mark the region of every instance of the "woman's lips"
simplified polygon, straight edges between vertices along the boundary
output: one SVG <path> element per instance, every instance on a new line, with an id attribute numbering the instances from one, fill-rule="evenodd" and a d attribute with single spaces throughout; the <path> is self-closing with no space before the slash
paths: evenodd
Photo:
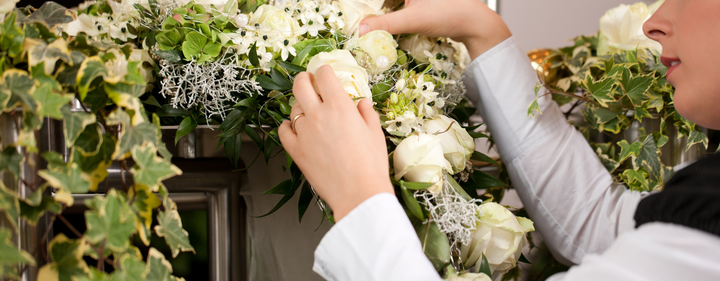
<path id="1" fill-rule="evenodd" d="M 666 77 L 670 78 L 669 77 L 674 70 L 681 64 L 681 61 L 677 58 L 661 57 L 661 63 L 667 67 L 668 67 L 668 71 L 667 72 Z"/>

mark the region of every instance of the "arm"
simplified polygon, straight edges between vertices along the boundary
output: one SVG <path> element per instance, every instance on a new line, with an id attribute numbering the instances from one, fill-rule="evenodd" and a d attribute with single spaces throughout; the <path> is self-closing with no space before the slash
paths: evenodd
<path id="1" fill-rule="evenodd" d="M 586 253 L 600 253 L 608 248 L 618 233 L 634 228 L 633 214 L 640 199 L 640 193 L 631 192 L 621 185 L 614 184 L 612 179 L 582 135 L 567 122 L 555 102 L 548 95 L 538 100 L 542 114 L 536 114 L 535 120 L 526 114 L 527 108 L 535 98 L 534 89 L 537 77 L 524 53 L 519 50 L 513 40 L 509 38 L 476 58 L 466 71 L 464 82 L 467 88 L 469 98 L 474 102 L 492 134 L 515 187 L 524 205 L 555 257 L 565 263 L 578 263 Z"/>
<path id="2" fill-rule="evenodd" d="M 315 252 L 315 261 L 313 270 L 327 280 L 359 281 L 386 280 L 442 280 L 424 254 L 419 240 L 415 238 L 416 234 L 405 213 L 397 200 L 393 195 L 381 193 L 363 202 L 334 226 L 330 230 L 322 240 Z"/>

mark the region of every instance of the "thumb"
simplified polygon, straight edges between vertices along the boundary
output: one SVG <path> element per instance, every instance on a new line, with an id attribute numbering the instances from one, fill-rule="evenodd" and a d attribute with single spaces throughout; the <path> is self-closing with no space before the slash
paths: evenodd
<path id="1" fill-rule="evenodd" d="M 359 28 L 359 36 L 362 36 L 371 31 L 380 30 L 384 30 L 392 34 L 411 33 L 418 33 L 419 25 L 420 21 L 412 19 L 411 12 L 408 7 L 400 10 L 383 15 L 367 18 L 361 21 Z"/>

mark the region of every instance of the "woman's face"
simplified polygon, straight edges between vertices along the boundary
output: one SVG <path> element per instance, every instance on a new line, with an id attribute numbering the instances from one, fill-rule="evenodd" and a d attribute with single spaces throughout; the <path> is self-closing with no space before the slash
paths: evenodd
<path id="1" fill-rule="evenodd" d="M 666 0 L 653 16 L 644 24 L 643 29 L 648 37 L 659 42 L 662 46 L 662 63 L 669 67 L 667 76 L 668 82 L 676 88 L 674 99 L 675 108 L 684 117 L 702 126 L 713 129 L 720 129 L 720 0 Z"/>

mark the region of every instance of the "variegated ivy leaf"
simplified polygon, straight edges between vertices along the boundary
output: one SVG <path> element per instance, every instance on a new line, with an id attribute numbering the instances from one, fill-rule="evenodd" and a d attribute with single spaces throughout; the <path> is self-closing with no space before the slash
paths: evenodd
<path id="1" fill-rule="evenodd" d="M 623 71 L 622 76 L 620 82 L 621 87 L 632 103 L 636 107 L 640 107 L 646 102 L 650 99 L 650 94 L 649 96 L 648 91 L 652 85 L 655 79 L 653 73 L 645 75 L 638 75 L 633 77 L 632 73 L 629 69 L 625 68 Z"/>
<path id="2" fill-rule="evenodd" d="M 606 77 L 595 82 L 593 78 L 588 71 L 586 77 L 582 84 L 585 89 L 592 95 L 595 100 L 603 106 L 608 107 L 607 102 L 614 102 L 615 100 L 611 93 L 613 89 L 615 84 L 615 80 L 611 78 Z"/>
<path id="3" fill-rule="evenodd" d="M 62 94 L 53 92 L 52 85 L 50 84 L 42 84 L 35 90 L 34 95 L 35 98 L 38 102 L 38 115 L 42 117 L 50 117 L 58 120 L 63 119 L 63 115 L 61 109 L 64 105 L 68 104 L 72 98 L 72 95 L 68 94 Z"/>
<path id="4" fill-rule="evenodd" d="M 106 83 L 104 88 L 109 98 L 117 105 L 128 110 L 132 110 L 133 114 L 131 121 L 131 125 L 137 125 L 145 121 L 144 107 L 139 99 L 133 95 L 132 91 L 139 91 L 141 96 L 144 93 L 145 85 L 131 85 L 120 83 L 115 85 Z"/>
<path id="5" fill-rule="evenodd" d="M 6 103 L 3 109 L 6 113 L 18 106 L 22 106 L 33 112 L 37 110 L 37 104 L 35 100 L 32 96 L 32 93 L 35 86 L 35 81 L 25 71 L 17 69 L 9 69 L 4 72 L 2 76 L 2 80 L 0 81 L 0 85 L 7 90 L 4 91 L 5 95 L 10 94 L 9 98 L 6 98 Z"/>
<path id="6" fill-rule="evenodd" d="M 89 278 L 90 272 L 86 263 L 83 259 L 83 254 L 87 246 L 84 239 L 68 239 L 64 234 L 60 233 L 50 242 L 49 249 L 49 255 L 53 262 L 45 265 L 39 269 L 37 280 L 49 281 L 62 280 L 75 280 L 83 278 Z"/>
<path id="7" fill-rule="evenodd" d="M 629 189 L 639 191 L 650 191 L 648 180 L 648 173 L 642 169 L 636 170 L 628 169 L 623 172 L 624 183 L 625 182 Z"/>
<path id="8" fill-rule="evenodd" d="M 655 179 L 663 179 L 662 175 L 664 171 L 662 168 L 663 166 L 661 162 L 656 141 L 653 135 L 648 135 L 642 142 L 642 146 L 634 163 L 633 163 L 635 170 L 639 169 L 641 167 L 645 167 L 650 175 L 650 178 Z"/>
<path id="9" fill-rule="evenodd" d="M 31 68 L 42 63 L 44 63 L 43 69 L 45 74 L 50 75 L 53 73 L 57 60 L 62 60 L 67 63 L 72 64 L 71 53 L 67 46 L 67 42 L 62 38 L 58 38 L 49 45 L 43 40 L 29 38 L 24 41 L 24 47 L 28 52 L 28 63 Z"/>
<path id="10" fill-rule="evenodd" d="M 108 176 L 107 168 L 109 168 L 112 163 L 112 157 L 115 147 L 115 142 L 112 136 L 103 134 L 99 150 L 96 154 L 88 156 L 83 155 L 78 147 L 73 148 L 71 162 L 76 163 L 79 165 L 83 173 L 83 178 L 87 179 L 90 183 L 89 191 L 94 191 L 97 189 L 97 185 L 104 180 Z"/>
<path id="11" fill-rule="evenodd" d="M 66 146 L 70 147 L 74 146 L 75 142 L 83 131 L 87 126 L 96 122 L 96 116 L 93 114 L 82 112 L 72 112 L 69 105 L 61 107 L 61 112 L 63 116 L 64 131 Z"/>
<path id="12" fill-rule="evenodd" d="M 76 81 L 79 95 L 81 100 L 84 100 L 87 95 L 89 88 L 91 83 L 95 78 L 108 75 L 108 71 L 105 66 L 103 61 L 98 56 L 94 56 L 88 58 L 83 61 L 81 66 L 78 72 Z"/>
<path id="13" fill-rule="evenodd" d="M 27 252 L 23 250 L 19 250 L 17 246 L 13 244 L 11 240 L 12 234 L 8 229 L 0 229 L 0 276 L 5 276 L 4 269 L 8 267 L 13 267 L 19 264 L 28 264 L 33 266 L 35 265 L 35 261 L 31 255 Z"/>
<path id="14" fill-rule="evenodd" d="M 30 67 L 30 74 L 32 78 L 36 80 L 38 85 L 49 85 L 52 90 L 61 91 L 62 87 L 55 77 L 52 76 L 45 73 L 45 62 L 40 62 L 39 64 L 32 67 Z"/>
<path id="15" fill-rule="evenodd" d="M 92 200 L 87 200 L 86 205 L 96 211 L 89 211 L 85 213 L 87 229 L 84 235 L 91 243 L 99 243 L 106 239 L 105 246 L 113 251 L 118 252 L 123 250 L 128 247 L 130 235 L 134 232 L 135 215 L 125 201 L 124 197 L 119 194 L 115 189 L 111 189 L 105 197 L 97 196 Z"/>
<path id="16" fill-rule="evenodd" d="M 172 281 L 185 280 L 183 279 L 172 276 L 172 266 L 165 258 L 163 254 L 154 248 L 150 248 L 147 259 L 146 267 L 144 272 L 145 280 L 150 281 Z"/>
<path id="17" fill-rule="evenodd" d="M 46 2 L 38 9 L 29 16 L 20 21 L 28 23 L 33 22 L 38 22 L 46 25 L 50 30 L 58 24 L 71 22 L 74 18 L 73 13 L 65 7 L 57 3 L 50 1 Z"/>
<path id="18" fill-rule="evenodd" d="M 4 50 L 7 50 L 7 55 L 11 58 L 15 58 L 22 53 L 23 49 L 23 44 L 25 35 L 23 31 L 20 26 L 15 23 L 17 18 L 17 12 L 13 11 L 10 15 L 6 17 L 2 25 L 0 25 L 0 44 Z M 20 17 L 23 17 L 22 13 Z"/>
<path id="19" fill-rule="evenodd" d="M 606 154 L 603 153 L 601 148 L 596 148 L 596 153 L 597 155 L 608 172 L 612 172 L 613 171 L 617 168 L 619 167 L 620 163 L 619 163 Z"/>
<path id="20" fill-rule="evenodd" d="M 157 217 L 158 224 L 154 229 L 156 233 L 159 237 L 164 237 L 167 244 L 171 249 L 172 255 L 174 258 L 178 255 L 180 251 L 191 251 L 195 253 L 194 247 L 190 244 L 187 231 L 182 228 L 182 223 L 179 214 L 176 210 L 159 211 Z"/>
<path id="21" fill-rule="evenodd" d="M 10 225 L 17 231 L 17 225 L 16 225 L 19 213 L 20 213 L 20 207 L 18 199 L 16 192 L 7 188 L 1 180 L 0 183 L 0 211 L 3 211 Z"/>
<path id="22" fill-rule="evenodd" d="M 618 161 L 622 162 L 626 160 L 627 158 L 632 157 L 633 160 L 638 156 L 641 148 L 642 148 L 642 144 L 639 142 L 633 142 L 633 145 L 629 144 L 626 140 L 621 140 L 621 141 L 617 143 L 621 148 L 620 156 L 620 160 Z"/>
<path id="23" fill-rule="evenodd" d="M 18 152 L 16 147 L 12 146 L 6 146 L 0 154 L 0 171 L 7 170 L 11 172 L 16 180 L 20 173 L 20 169 L 21 165 L 25 158 Z"/>
<path id="24" fill-rule="evenodd" d="M 90 186 L 90 181 L 84 176 L 79 166 L 75 163 L 69 163 L 67 167 L 54 170 L 42 170 L 38 172 L 38 175 L 47 181 L 52 186 L 67 192 L 74 193 L 88 193 Z"/>
<path id="25" fill-rule="evenodd" d="M 160 206 L 161 203 L 157 195 L 153 194 L 146 185 L 137 184 L 128 191 L 128 196 L 136 198 L 131 206 L 137 214 L 137 220 L 135 224 L 136 229 L 143 243 L 147 246 L 149 246 L 149 239 L 151 235 L 152 214 L 154 209 Z"/>
<path id="26" fill-rule="evenodd" d="M 28 203 L 27 199 L 24 201 L 20 201 L 20 213 L 21 217 L 25 219 L 29 224 L 34 225 L 38 222 L 39 218 L 47 211 L 56 214 L 62 212 L 62 205 L 56 201 L 53 196 L 42 196 L 39 201 L 37 205 L 33 206 Z M 42 189 L 38 189 L 39 192 Z"/>
<path id="27" fill-rule="evenodd" d="M 154 113 L 153 114 L 153 124 L 155 125 L 156 129 L 156 142 L 158 151 L 161 156 L 169 161 L 170 161 L 172 157 L 172 153 L 167 149 L 166 145 L 162 140 L 162 133 L 160 128 L 161 126 L 160 119 L 158 115 Z"/>
<path id="28" fill-rule="evenodd" d="M 182 171 L 176 166 L 171 164 L 168 160 L 158 157 L 155 147 L 151 143 L 147 143 L 142 146 L 137 146 L 132 149 L 132 157 L 136 165 L 130 170 L 134 175 L 134 179 L 135 183 L 145 185 L 151 188 L 151 190 L 157 190 L 157 187 L 161 181 L 176 175 L 181 175 Z"/>
<path id="29" fill-rule="evenodd" d="M 130 116 L 123 109 L 117 109 L 109 114 L 106 122 L 110 125 L 123 125 L 120 134 L 119 141 L 118 141 L 113 155 L 113 159 L 120 160 L 127 158 L 133 148 L 149 141 L 154 144 L 158 141 L 156 125 L 146 122 L 141 123 L 134 126 L 130 125 Z"/>
<path id="30" fill-rule="evenodd" d="M 687 145 L 685 151 L 689 150 L 691 146 L 698 143 L 702 144 L 706 149 L 708 145 L 708 140 L 707 136 L 703 132 L 696 129 L 696 130 L 691 131 L 687 141 Z"/>
<path id="31" fill-rule="evenodd" d="M 120 257 L 120 266 L 118 270 L 116 270 L 109 276 L 108 281 L 129 281 L 144 280 L 144 272 L 146 268 L 146 263 L 132 255 L 126 254 Z"/>

